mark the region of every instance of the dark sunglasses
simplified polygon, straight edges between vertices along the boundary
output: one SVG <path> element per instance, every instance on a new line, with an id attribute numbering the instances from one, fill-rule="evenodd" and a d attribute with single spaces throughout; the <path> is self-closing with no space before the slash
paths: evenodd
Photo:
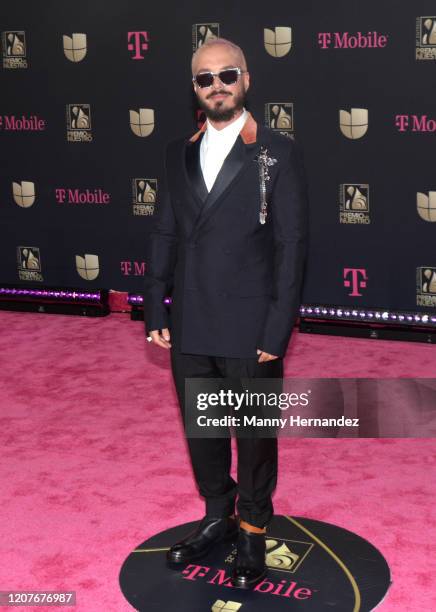
<path id="1" fill-rule="evenodd" d="M 211 87 L 214 81 L 214 77 L 217 76 L 223 85 L 231 85 L 236 83 L 240 74 L 247 72 L 238 67 L 225 69 L 217 73 L 211 72 L 205 72 L 199 73 L 191 79 L 201 88 Z"/>

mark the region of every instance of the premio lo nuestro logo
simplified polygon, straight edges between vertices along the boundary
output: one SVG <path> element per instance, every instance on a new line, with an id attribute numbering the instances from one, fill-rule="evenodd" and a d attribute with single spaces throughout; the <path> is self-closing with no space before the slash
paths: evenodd
<path id="1" fill-rule="evenodd" d="M 144 108 L 140 108 L 138 111 L 134 110 L 129 110 L 130 120 L 130 126 L 133 133 L 137 136 L 142 137 L 146 137 L 150 135 L 153 131 L 155 122 L 154 113 L 153 109 Z"/>
<path id="2" fill-rule="evenodd" d="M 350 139 L 357 139 L 365 135 L 368 129 L 368 110 L 364 108 L 351 108 L 350 112 L 342 109 L 339 112 L 339 126 L 343 135 Z"/>
<path id="3" fill-rule="evenodd" d="M 430 191 L 426 194 L 421 192 L 417 192 L 417 211 L 420 217 L 424 220 L 428 222 L 436 222 L 436 191 Z"/>
<path id="4" fill-rule="evenodd" d="M 276 26 L 274 29 L 264 28 L 264 47 L 269 55 L 275 58 L 280 58 L 288 54 L 292 46 L 292 28 L 285 26 Z"/>
<path id="5" fill-rule="evenodd" d="M 339 185 L 339 217 L 340 223 L 347 224 L 370 224 L 369 207 L 369 184 L 347 184 Z"/>
<path id="6" fill-rule="evenodd" d="M 265 124 L 275 131 L 287 136 L 292 137 L 294 132 L 294 116 L 293 103 L 289 102 L 274 102 L 265 104 Z"/>
<path id="7" fill-rule="evenodd" d="M 193 52 L 194 52 L 207 41 L 216 38 L 220 37 L 220 23 L 201 23 L 199 24 L 193 24 L 192 29 L 192 38 Z"/>
<path id="8" fill-rule="evenodd" d="M 149 216 L 153 215 L 157 198 L 158 187 L 156 178 L 134 178 L 132 181 L 132 192 L 133 214 L 140 216 Z"/>
<path id="9" fill-rule="evenodd" d="M 294 540 L 270 538 L 266 538 L 266 565 L 273 569 L 281 571 L 295 573 L 307 557 L 315 544 L 306 542 Z"/>
<path id="10" fill-rule="evenodd" d="M 63 46 L 64 54 L 67 59 L 72 62 L 78 62 L 82 61 L 85 57 L 87 53 L 87 35 L 84 33 L 74 33 L 70 35 L 63 35 Z"/>
<path id="11" fill-rule="evenodd" d="M 27 55 L 25 31 L 3 31 L 2 36 L 3 62 L 3 67 L 7 69 L 28 68 Z"/>
<path id="12" fill-rule="evenodd" d="M 416 21 L 416 44 L 415 59 L 420 60 L 436 60 L 436 16 L 419 16 Z"/>
<path id="13" fill-rule="evenodd" d="M 91 128 L 91 109 L 90 104 L 67 104 L 66 107 L 67 131 L 67 138 L 68 142 L 91 142 L 93 138 Z"/>
<path id="14" fill-rule="evenodd" d="M 31 247 L 27 246 L 17 246 L 17 263 L 19 279 L 25 281 L 35 281 L 42 282 L 43 280 L 41 264 L 40 249 L 34 246 Z"/>
<path id="15" fill-rule="evenodd" d="M 428 266 L 417 267 L 416 275 L 417 295 L 417 306 L 436 307 L 436 267 Z"/>
<path id="16" fill-rule="evenodd" d="M 32 181 L 27 181 L 15 182 L 15 180 L 12 184 L 12 190 L 14 202 L 19 206 L 23 208 L 27 208 L 33 205 L 35 201 L 35 185 Z"/>
<path id="17" fill-rule="evenodd" d="M 266 565 L 272 569 L 285 572 L 294 573 L 298 570 L 303 562 L 307 557 L 314 546 L 312 543 L 296 540 L 287 539 L 272 537 L 266 538 L 266 555 L 265 559 Z M 225 559 L 225 563 L 231 564 L 235 561 L 237 550 L 235 546 Z"/>

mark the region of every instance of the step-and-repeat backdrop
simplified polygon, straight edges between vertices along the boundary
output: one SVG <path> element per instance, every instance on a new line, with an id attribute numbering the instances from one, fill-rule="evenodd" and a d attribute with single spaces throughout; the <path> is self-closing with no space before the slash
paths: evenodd
<path id="1" fill-rule="evenodd" d="M 169 140 L 193 133 L 203 121 L 192 92 L 190 62 L 193 51 L 209 37 L 220 36 L 233 40 L 244 49 L 252 79 L 247 106 L 257 120 L 302 143 L 309 183 L 311 237 L 303 302 L 433 311 L 436 306 L 436 4 L 427 0 L 401 4 L 388 0 L 376 2 L 273 1 L 267 4 L 227 1 L 145 2 L 141 0 L 45 1 L 2 3 L 0 10 L 1 43 L 0 152 L 0 282 L 28 287 L 55 286 L 142 292 L 147 236 L 159 204 L 164 146 Z"/>

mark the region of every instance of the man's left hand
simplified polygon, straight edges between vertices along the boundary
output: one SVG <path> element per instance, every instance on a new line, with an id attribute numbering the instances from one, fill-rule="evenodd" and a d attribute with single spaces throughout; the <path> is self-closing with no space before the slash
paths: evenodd
<path id="1" fill-rule="evenodd" d="M 276 359 L 279 357 L 274 355 L 273 355 L 259 349 L 257 349 L 257 353 L 259 356 L 258 363 L 263 362 L 271 360 Z"/>

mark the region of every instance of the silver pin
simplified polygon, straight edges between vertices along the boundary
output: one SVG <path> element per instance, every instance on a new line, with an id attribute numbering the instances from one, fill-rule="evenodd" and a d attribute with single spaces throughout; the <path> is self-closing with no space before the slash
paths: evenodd
<path id="1" fill-rule="evenodd" d="M 269 170 L 269 166 L 274 165 L 277 161 L 277 159 L 268 156 L 268 151 L 266 147 L 261 147 L 260 153 L 258 155 L 254 160 L 257 161 L 259 170 L 260 194 L 261 206 L 259 216 L 259 220 L 261 224 L 265 224 L 267 213 L 266 190 L 266 181 L 270 181 Z"/>

